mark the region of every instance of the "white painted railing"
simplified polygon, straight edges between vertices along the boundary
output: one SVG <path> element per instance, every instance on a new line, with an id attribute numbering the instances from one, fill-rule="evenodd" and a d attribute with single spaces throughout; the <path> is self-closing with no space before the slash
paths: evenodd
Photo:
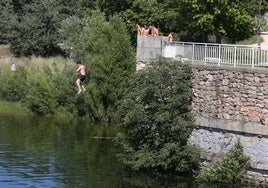
<path id="1" fill-rule="evenodd" d="M 204 43 L 175 42 L 169 43 L 171 42 L 165 42 L 162 52 L 162 56 L 170 58 L 173 58 L 184 61 L 199 62 L 222 65 L 221 64 L 233 66 L 249 66 L 253 67 L 264 66 L 268 66 L 268 46 L 241 45 L 222 44 Z"/>

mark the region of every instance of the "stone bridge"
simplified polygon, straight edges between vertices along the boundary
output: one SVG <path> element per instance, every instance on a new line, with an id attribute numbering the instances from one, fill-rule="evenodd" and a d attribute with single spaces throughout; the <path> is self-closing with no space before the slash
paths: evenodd
<path id="1" fill-rule="evenodd" d="M 264 66 L 258 62 L 261 59 L 268 62 L 268 51 L 264 49 L 261 58 L 257 58 L 256 54 L 260 55 L 259 51 L 252 51 L 255 47 L 246 46 L 250 51 L 251 56 L 241 54 L 241 64 L 223 64 L 220 58 L 222 53 L 214 48 L 211 49 L 212 53 L 216 51 L 219 56 L 217 59 L 217 63 L 204 60 L 207 54 L 210 54 L 207 49 L 199 51 L 193 49 L 192 53 L 184 53 L 183 57 L 188 54 L 187 59 L 192 61 L 183 61 L 191 66 L 192 74 L 193 97 L 192 108 L 194 114 L 197 127 L 192 133 L 189 139 L 189 143 L 194 145 L 202 150 L 202 156 L 208 160 L 215 160 L 221 154 L 231 149 L 238 140 L 243 144 L 245 154 L 250 157 L 250 171 L 248 171 L 248 180 L 258 184 L 268 186 L 268 70 L 267 65 Z M 137 45 L 137 69 L 144 67 L 139 63 L 145 63 L 155 59 L 160 56 L 170 55 L 171 53 L 162 45 L 166 43 L 166 37 L 149 37 L 145 38 L 138 38 Z M 255 63 L 245 63 L 247 59 Z M 232 53 L 228 53 L 231 60 L 232 58 Z M 186 50 L 178 52 L 189 52 Z M 196 56 L 201 54 L 200 58 Z M 242 59 L 249 56 L 250 58 Z"/>

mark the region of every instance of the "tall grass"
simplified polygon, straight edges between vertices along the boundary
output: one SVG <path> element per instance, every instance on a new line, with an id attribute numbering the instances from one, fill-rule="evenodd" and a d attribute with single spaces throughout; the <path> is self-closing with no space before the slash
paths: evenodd
<path id="1" fill-rule="evenodd" d="M 29 71 L 44 71 L 44 67 L 48 68 L 52 70 L 56 69 L 60 71 L 61 70 L 65 70 L 63 69 L 67 66 L 75 66 L 72 60 L 63 58 L 61 57 L 53 57 L 49 58 L 35 57 L 31 57 L 29 58 L 25 57 L 19 58 L 11 57 L 7 57 L 5 58 L 1 58 L 0 61 L 0 68 L 1 72 L 4 71 L 10 71 L 12 63 L 13 64 L 15 64 L 16 68 L 18 68 L 22 67 Z"/>

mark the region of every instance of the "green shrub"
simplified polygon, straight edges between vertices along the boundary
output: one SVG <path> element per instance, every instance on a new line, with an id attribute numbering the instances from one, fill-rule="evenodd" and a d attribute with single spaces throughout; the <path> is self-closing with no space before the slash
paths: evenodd
<path id="1" fill-rule="evenodd" d="M 90 89 L 93 87 L 90 80 L 90 76 L 85 82 L 87 91 L 81 95 L 77 95 L 77 88 L 75 82 L 79 75 L 73 72 L 76 68 L 76 64 L 61 58 L 53 58 L 47 59 L 41 58 L 26 58 L 24 59 L 20 58 L 16 64 L 19 64 L 16 71 L 12 72 L 9 65 L 12 62 L 8 62 L 5 66 L 1 66 L 0 81 L 0 95 L 1 99 L 15 102 L 20 101 L 29 108 L 32 112 L 40 114 L 70 113 L 76 116 L 84 116 L 89 115 L 92 119 L 97 120 L 101 113 L 101 108 L 97 102 L 93 100 L 92 93 L 97 96 L 94 89 Z"/>
<path id="2" fill-rule="evenodd" d="M 190 146 L 187 146 L 187 139 L 194 125 L 191 110 L 191 97 L 192 93 L 191 86 L 191 76 L 189 67 L 178 62 L 169 61 L 161 58 L 160 60 L 153 62 L 145 69 L 138 71 L 135 75 L 129 86 L 126 90 L 124 99 L 120 102 L 120 106 L 122 117 L 122 124 L 123 132 L 117 136 L 117 141 L 124 147 L 124 152 L 120 155 L 124 163 L 136 170 L 147 168 L 152 168 L 164 170 L 186 171 L 197 168 L 199 160 L 199 152 Z"/>
<path id="3" fill-rule="evenodd" d="M 27 88 L 25 86 L 27 82 L 27 70 L 22 67 L 20 67 L 20 68 L 13 72 L 11 71 L 2 72 L 0 75 L 0 83 L 1 81 L 0 94 L 2 99 L 9 101 L 17 102 L 20 101 L 25 98 L 27 92 Z"/>
<path id="4" fill-rule="evenodd" d="M 75 81 L 77 78 L 77 74 L 76 76 L 73 72 L 76 66 L 72 66 L 65 64 L 63 68 L 62 69 L 58 69 L 56 65 L 55 65 L 46 71 L 46 75 L 50 75 L 51 79 L 51 81 L 55 86 L 54 91 L 55 89 L 55 97 L 59 106 L 60 106 L 62 110 L 64 108 L 66 112 L 76 113 L 76 108 L 77 108 L 75 104 L 76 102 L 76 95 L 77 91 L 76 88 Z M 75 63 L 72 64 L 75 65 Z"/>
<path id="5" fill-rule="evenodd" d="M 36 73 L 34 74 L 29 76 L 28 79 L 28 84 L 27 86 L 29 90 L 28 91 L 25 102 L 32 112 L 39 114 L 54 114 L 58 105 L 56 96 L 55 84 L 50 77 L 43 73 Z"/>
<path id="6" fill-rule="evenodd" d="M 243 147 L 239 140 L 230 151 L 225 154 L 222 155 L 219 161 L 210 164 L 210 166 L 202 166 L 199 171 L 196 172 L 195 179 L 200 182 L 217 182 L 230 183 L 234 183 L 241 182 L 245 176 L 245 173 L 248 166 L 248 162 L 249 158 L 243 154 Z"/>

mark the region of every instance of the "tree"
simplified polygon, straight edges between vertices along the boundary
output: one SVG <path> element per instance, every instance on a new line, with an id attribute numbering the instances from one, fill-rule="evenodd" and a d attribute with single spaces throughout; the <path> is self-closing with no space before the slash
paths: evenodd
<path id="1" fill-rule="evenodd" d="M 84 0 L 79 0 L 79 5 L 85 10 L 88 12 L 89 12 L 93 10 L 98 10 L 104 13 L 107 18 L 116 14 L 118 14 L 127 9 L 131 5 L 132 1 L 132 0 L 117 1 L 105 0 L 90 0 L 92 1 Z"/>
<path id="2" fill-rule="evenodd" d="M 178 13 L 179 12 L 176 12 L 177 9 L 176 4 L 174 1 L 173 3 L 169 0 L 168 1 L 154 0 L 147 1 L 143 0 L 133 0 L 131 6 L 127 9 L 122 11 L 121 14 L 123 17 L 125 22 L 126 22 L 128 29 L 131 34 L 132 38 L 132 43 L 136 45 L 136 24 L 146 25 L 153 24 L 159 29 L 160 35 L 168 35 L 168 33 L 176 27 L 174 24 L 174 19 Z"/>
<path id="3" fill-rule="evenodd" d="M 217 38 L 216 42 L 220 43 L 223 36 L 229 37 L 229 39 L 233 42 L 247 38 L 253 34 L 254 22 L 254 18 L 241 6 L 241 4 L 234 0 L 229 1 L 225 0 L 211 0 L 203 1 L 187 0 L 183 0 L 181 3 L 180 15 L 184 15 L 184 21 L 182 25 L 186 30 L 189 34 L 188 36 L 194 36 L 200 32 L 202 39 L 202 41 L 207 42 L 208 40 L 208 35 L 215 35 Z M 200 40 L 200 35 L 195 39 L 189 37 L 189 40 Z"/>
<path id="4" fill-rule="evenodd" d="M 126 89 L 124 98 L 120 103 L 120 108 L 122 116 L 122 133 L 117 136 L 118 143 L 123 145 L 124 151 L 121 155 L 123 162 L 135 170 L 146 169 L 175 170 L 180 172 L 193 170 L 198 166 L 199 156 L 198 152 L 190 146 L 187 146 L 187 139 L 193 127 L 193 117 L 191 113 L 191 76 L 189 66 L 183 65 L 179 62 L 175 61 L 168 61 L 163 59 L 152 63 L 144 69 L 136 73 L 130 84 Z"/>
<path id="5" fill-rule="evenodd" d="M 13 5 L 12 4 L 12 0 L 2 0 L 0 3 L 0 11 L 1 9 L 0 15 L 1 19 L 0 20 L 0 44 L 5 44 L 9 42 L 9 40 L 13 33 L 12 30 L 12 26 L 15 22 L 16 20 L 16 16 L 14 13 Z"/>
<path id="6" fill-rule="evenodd" d="M 122 93 L 128 82 L 130 76 L 135 70 L 134 50 L 131 46 L 129 37 L 125 26 L 119 17 L 117 16 L 110 17 L 107 22 L 104 14 L 99 11 L 95 11 L 81 19 L 77 17 L 68 18 L 63 22 L 62 31 L 61 29 L 62 34 L 65 38 L 65 44 L 71 48 L 77 59 L 80 59 L 90 71 L 86 74 L 90 75 L 90 82 L 92 89 L 90 89 L 90 95 L 85 101 L 89 106 L 88 113 L 95 118 L 110 121 L 116 119 L 117 114 L 117 101 L 122 98 Z"/>
<path id="7" fill-rule="evenodd" d="M 268 24 L 264 17 L 266 15 L 264 14 L 268 12 L 268 2 L 265 0 L 255 0 L 251 1 L 247 0 L 246 1 L 242 1 L 241 3 L 249 13 L 251 15 L 255 18 L 255 24 L 254 28 L 257 35 L 260 35 L 261 30 L 262 32 L 262 27 Z"/>
<path id="8" fill-rule="evenodd" d="M 16 23 L 13 29 L 14 33 L 10 41 L 11 45 L 11 50 L 15 55 L 20 56 L 29 56 L 33 55 L 40 56 L 51 56 L 63 53 L 58 45 L 61 41 L 59 33 L 59 27 L 61 22 L 66 16 L 61 5 L 57 1 L 51 0 L 38 0 L 31 3 L 22 3 L 16 2 L 14 8 L 17 12 L 18 18 Z"/>

